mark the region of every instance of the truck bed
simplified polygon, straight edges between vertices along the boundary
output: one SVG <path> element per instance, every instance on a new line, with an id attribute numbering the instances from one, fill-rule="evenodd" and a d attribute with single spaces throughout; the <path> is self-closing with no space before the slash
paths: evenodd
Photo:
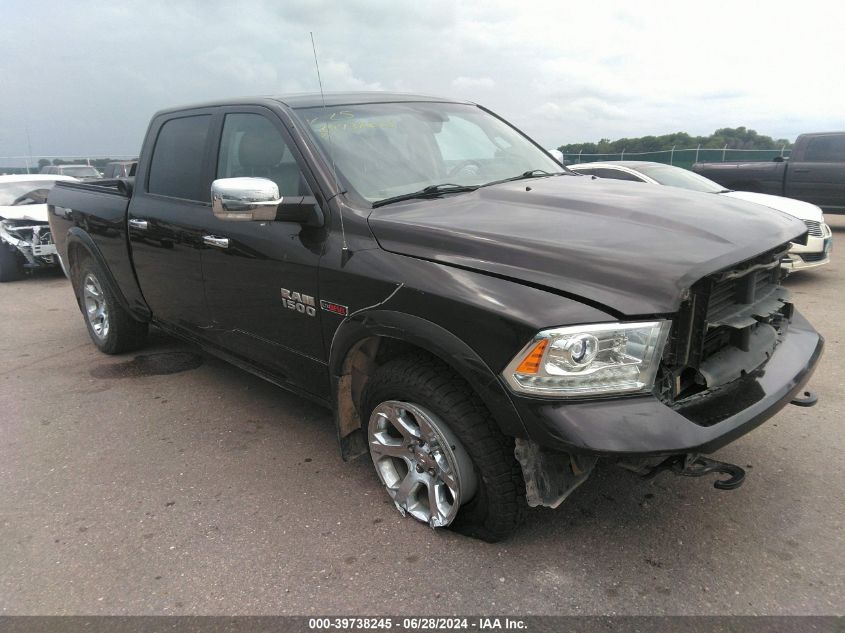
<path id="1" fill-rule="evenodd" d="M 127 214 L 135 178 L 120 178 L 93 182 L 57 182 L 50 192 L 48 198 L 48 214 L 53 236 L 59 256 L 66 262 L 70 243 L 77 239 L 91 240 L 96 252 L 113 276 L 116 288 L 120 288 L 127 302 L 139 309 L 146 310 L 133 268 L 127 228 Z"/>

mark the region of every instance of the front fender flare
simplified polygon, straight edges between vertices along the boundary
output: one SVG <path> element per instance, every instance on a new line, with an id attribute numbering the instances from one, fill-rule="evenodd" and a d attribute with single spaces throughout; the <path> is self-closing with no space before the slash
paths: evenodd
<path id="1" fill-rule="evenodd" d="M 439 325 L 425 319 L 405 313 L 387 310 L 370 310 L 352 316 L 343 321 L 334 334 L 330 350 L 329 367 L 332 383 L 332 395 L 336 411 L 339 410 L 337 398 L 346 358 L 355 345 L 361 341 L 374 336 L 396 339 L 416 346 L 439 358 L 463 378 L 486 404 L 503 434 L 515 437 L 528 437 L 526 430 L 504 386 L 497 376 L 476 352 L 457 336 Z M 339 436 L 343 446 L 343 435 L 339 420 L 336 416 Z"/>

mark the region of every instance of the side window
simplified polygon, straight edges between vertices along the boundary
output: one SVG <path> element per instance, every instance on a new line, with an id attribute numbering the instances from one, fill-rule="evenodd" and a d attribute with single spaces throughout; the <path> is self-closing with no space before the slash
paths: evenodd
<path id="1" fill-rule="evenodd" d="M 599 170 L 606 173 L 598 174 L 602 177 L 635 182 L 644 182 L 642 179 L 634 175 L 624 171 L 616 169 L 603 169 L 605 170 Z"/>
<path id="2" fill-rule="evenodd" d="M 294 196 L 311 195 L 294 157 L 279 131 L 268 119 L 261 115 L 248 113 L 233 113 L 225 116 L 217 166 L 217 178 L 248 177 L 258 177 L 270 179 L 278 185 L 281 196 Z"/>
<path id="3" fill-rule="evenodd" d="M 208 202 L 210 198 L 210 192 L 203 186 L 202 169 L 211 115 L 196 115 L 172 119 L 166 122 L 159 131 L 150 165 L 148 189 L 150 193 L 178 198 Z"/>
<path id="4" fill-rule="evenodd" d="M 601 178 L 621 180 L 637 182 L 645 182 L 633 174 L 616 169 L 604 168 L 594 168 L 596 169 L 580 170 L 584 173 L 597 176 Z"/>
<path id="5" fill-rule="evenodd" d="M 804 160 L 811 162 L 845 162 L 845 135 L 838 136 L 821 136 L 811 138 L 807 146 Z"/>

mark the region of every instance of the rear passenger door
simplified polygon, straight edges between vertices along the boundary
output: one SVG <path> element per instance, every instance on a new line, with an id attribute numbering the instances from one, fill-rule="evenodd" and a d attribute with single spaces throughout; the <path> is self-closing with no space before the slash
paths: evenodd
<path id="1" fill-rule="evenodd" d="M 210 157 L 213 110 L 203 109 L 162 116 L 153 121 L 149 137 L 154 140 L 151 159 L 142 158 L 128 215 L 128 227 L 132 257 L 141 290 L 155 318 L 196 335 L 202 335 L 210 321 L 203 290 L 201 254 L 203 246 L 204 223 L 212 216 L 210 201 L 211 161 Z"/>
<path id="2" fill-rule="evenodd" d="M 829 211 L 845 212 L 845 134 L 831 134 L 829 135 L 814 135 L 808 138 L 802 151 L 795 152 L 797 160 L 788 162 L 785 190 L 785 195 L 816 204 Z"/>
<path id="3" fill-rule="evenodd" d="M 219 341 L 231 354 L 241 357 L 288 384 L 322 397 L 328 393 L 328 374 L 322 336 L 318 295 L 318 268 L 326 234 L 324 228 L 305 227 L 299 223 L 272 221 L 225 221 L 211 215 L 207 233 L 220 245 L 203 250 L 203 271 L 206 295 Z M 278 185 L 281 196 L 312 196 L 316 186 L 288 132 L 277 115 L 262 107 L 222 109 L 216 128 L 219 143 L 214 162 L 215 178 L 256 177 L 272 180 Z"/>

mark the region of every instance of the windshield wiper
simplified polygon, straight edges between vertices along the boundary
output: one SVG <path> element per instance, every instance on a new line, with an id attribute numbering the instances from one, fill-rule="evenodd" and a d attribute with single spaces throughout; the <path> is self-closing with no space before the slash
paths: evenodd
<path id="1" fill-rule="evenodd" d="M 451 183 L 443 183 L 445 184 L 430 185 L 418 191 L 412 192 L 391 197 L 376 201 L 372 205 L 374 208 L 401 201 L 420 198 L 430 198 L 449 193 L 459 193 L 477 190 L 478 185 L 459 185 Z"/>
<path id="2" fill-rule="evenodd" d="M 540 169 L 535 169 L 526 171 L 519 175 L 503 179 L 493 181 L 480 185 L 485 187 L 497 184 L 527 179 L 563 175 L 569 172 L 564 171 L 556 172 L 550 172 Z"/>

